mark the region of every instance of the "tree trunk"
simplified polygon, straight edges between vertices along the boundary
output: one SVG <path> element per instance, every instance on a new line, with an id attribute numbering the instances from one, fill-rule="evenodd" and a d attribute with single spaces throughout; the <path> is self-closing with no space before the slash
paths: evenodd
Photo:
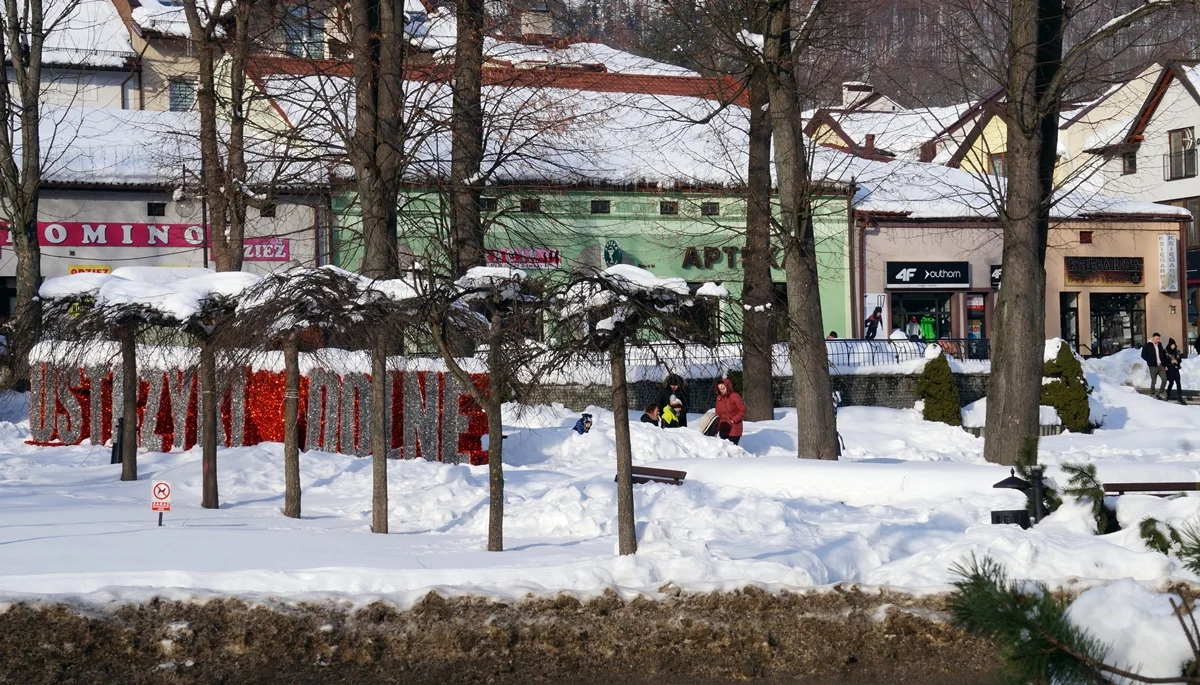
<path id="1" fill-rule="evenodd" d="M 484 0 L 454 0 L 457 29 L 451 121 L 452 146 L 451 153 L 451 222 L 452 274 L 457 277 L 464 274 L 468 268 L 485 265 L 483 233 L 479 205 L 479 194 L 484 185 L 480 172 L 483 156 L 483 118 L 481 102 L 481 89 L 485 8 Z"/>
<path id="2" fill-rule="evenodd" d="M 492 380 L 487 398 L 486 411 L 488 423 L 489 447 L 488 451 L 489 465 L 489 512 L 488 551 L 503 551 L 504 493 L 502 404 L 503 400 L 502 388 L 500 384 L 502 363 L 501 356 L 501 338 L 503 330 L 501 326 L 501 316 L 497 308 L 493 307 L 491 318 L 488 358 L 488 369 Z"/>
<path id="3" fill-rule="evenodd" d="M 776 171 L 779 189 L 781 236 L 784 246 L 788 296 L 789 354 L 792 366 L 794 395 L 798 427 L 798 457 L 833 460 L 837 458 L 836 430 L 819 292 L 812 205 L 814 191 L 803 133 L 798 81 L 792 48 L 790 4 L 784 0 L 772 0 L 768 14 L 769 30 L 764 44 Z"/>
<path id="4" fill-rule="evenodd" d="M 403 62 L 405 17 L 401 0 L 350 0 L 350 15 L 352 31 L 353 67 L 356 100 L 355 127 L 349 151 L 350 160 L 355 170 L 363 238 L 362 274 L 371 278 L 393 278 L 398 274 L 397 223 L 397 195 L 403 151 L 401 123 L 403 119 Z"/>
<path id="5" fill-rule="evenodd" d="M 212 340 L 204 339 L 200 349 L 201 416 L 202 422 L 201 434 L 202 454 L 202 508 L 219 509 L 218 479 L 217 474 L 217 417 L 215 352 Z"/>
<path id="6" fill-rule="evenodd" d="M 389 443 L 387 427 L 387 419 L 390 409 L 386 404 L 386 387 L 388 380 L 386 365 L 386 344 L 381 335 L 372 344 L 371 412 L 370 423 L 372 446 L 373 481 L 372 506 L 372 533 L 388 534 L 388 493 L 387 464 Z"/>
<path id="7" fill-rule="evenodd" d="M 623 555 L 634 554 L 637 550 L 634 504 L 632 485 L 632 454 L 630 434 L 628 401 L 625 366 L 625 345 L 623 339 L 616 339 L 610 349 L 610 357 L 612 381 L 612 401 L 616 442 L 617 468 L 617 511 L 619 542 L 619 553 Z"/>
<path id="8" fill-rule="evenodd" d="M 1007 191 L 1001 217 L 1004 238 L 1002 264 L 1004 279 L 995 310 L 992 340 L 992 372 L 988 396 L 986 423 L 988 427 L 984 455 L 988 462 L 1014 464 L 1025 441 L 1039 433 L 1039 403 L 1042 381 L 1046 297 L 1044 264 L 1049 230 L 1049 211 L 1053 190 L 1053 174 L 1057 153 L 1059 100 L 1048 88 L 1062 58 L 1062 0 L 1014 0 L 1010 7 L 1009 61 L 1006 107 L 1009 121 L 1006 159 Z"/>
<path id="9" fill-rule="evenodd" d="M 297 427 L 298 423 L 299 393 L 298 334 L 294 331 L 288 334 L 284 342 L 285 384 L 285 414 L 284 457 L 285 479 L 285 498 L 284 515 L 296 519 L 301 518 L 301 495 L 298 436 Z"/>
<path id="10" fill-rule="evenodd" d="M 122 361 L 122 415 L 124 419 L 121 438 L 122 444 L 122 481 L 138 481 L 137 455 L 138 443 L 137 400 L 139 392 L 136 352 L 136 336 L 133 324 L 121 331 L 120 338 Z M 151 416 L 146 420 L 152 420 Z"/>
<path id="11" fill-rule="evenodd" d="M 238 195 L 233 192 L 226 194 L 227 184 L 221 152 L 221 137 L 218 130 L 218 109 L 215 68 L 220 56 L 221 47 L 215 35 L 217 28 L 213 19 L 206 14 L 202 16 L 196 0 L 182 0 L 185 17 L 188 22 L 191 47 L 197 58 L 197 76 L 196 107 L 199 117 L 200 175 L 203 195 L 207 204 L 209 225 L 206 230 L 217 266 L 228 262 L 228 246 L 227 242 L 229 209 L 228 197 Z"/>
<path id="12" fill-rule="evenodd" d="M 43 43 L 48 32 L 43 0 L 30 0 L 23 5 L 15 0 L 4 0 L 3 37 L 0 44 L 8 65 L 0 74 L 0 140 L 10 141 L 0 147 L 0 191 L 16 257 L 16 298 L 13 331 L 17 334 L 8 343 L 13 380 L 28 379 L 28 353 L 40 335 L 43 309 L 37 296 L 41 281 L 40 246 L 37 228 L 42 172 L 40 125 Z M 20 148 L 13 144 L 19 138 Z"/>
<path id="13" fill-rule="evenodd" d="M 773 420 L 772 370 L 773 316 L 768 307 L 774 302 L 769 261 L 771 225 L 771 173 L 770 164 L 771 132 L 769 114 L 764 109 L 768 103 L 766 76 L 761 67 L 754 67 L 749 80 L 750 114 L 749 127 L 748 202 L 746 218 L 746 246 L 742 254 L 743 282 L 742 363 L 743 367 L 742 396 L 746 406 L 746 421 Z"/>

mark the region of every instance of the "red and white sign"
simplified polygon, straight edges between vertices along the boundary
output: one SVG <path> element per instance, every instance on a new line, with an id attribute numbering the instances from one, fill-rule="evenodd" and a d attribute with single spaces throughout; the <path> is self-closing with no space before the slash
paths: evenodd
<path id="1" fill-rule="evenodd" d="M 151 508 L 152 512 L 166 512 L 171 510 L 171 488 L 169 483 L 165 481 L 153 481 L 152 486 L 152 491 Z"/>
<path id="2" fill-rule="evenodd" d="M 38 222 L 39 244 L 44 247 L 166 247 L 187 248 L 202 247 L 205 243 L 206 232 L 204 225 L 174 224 L 154 224 L 111 222 Z M 0 244 L 12 245 L 12 238 L 5 223 L 0 233 Z"/>
<path id="3" fill-rule="evenodd" d="M 555 249 L 533 248 L 494 248 L 485 250 L 486 266 L 505 266 L 529 269 L 560 268 L 562 263 L 561 252 Z"/>
<path id="4" fill-rule="evenodd" d="M 290 240 L 279 238 L 245 238 L 243 246 L 245 261 L 285 262 L 290 260 Z"/>

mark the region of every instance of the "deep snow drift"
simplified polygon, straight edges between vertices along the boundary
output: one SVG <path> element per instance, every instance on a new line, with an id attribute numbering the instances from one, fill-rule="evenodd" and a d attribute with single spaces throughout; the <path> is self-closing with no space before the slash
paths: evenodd
<path id="1" fill-rule="evenodd" d="M 513 598 L 564 591 L 587 597 L 612 587 L 625 594 L 657 594 L 668 582 L 691 592 L 757 586 L 797 589 L 848 581 L 920 591 L 943 591 L 953 578 L 949 568 L 974 553 L 1005 561 L 1014 577 L 1043 580 L 1055 586 L 1091 585 L 1098 581 L 1133 579 L 1153 588 L 1172 578 L 1198 580 L 1177 561 L 1146 549 L 1134 528 L 1148 514 L 1175 524 L 1198 519 L 1200 498 L 1121 497 L 1115 502 L 1124 531 L 1096 537 L 1085 506 L 1069 503 L 1034 530 L 989 525 L 989 510 L 1022 507 L 1022 495 L 992 488 L 1009 470 L 982 462 L 982 441 L 960 429 L 922 421 L 916 410 L 842 407 L 837 421 L 847 449 L 843 462 L 798 460 L 793 412 L 781 409 L 774 421 L 749 424 L 740 447 L 683 428 L 669 431 L 633 422 L 634 463 L 687 470 L 684 486 L 635 485 L 639 554 L 616 556 L 613 414 L 594 407 L 595 429 L 583 436 L 570 430 L 578 415 L 558 407 L 506 407 L 506 553 L 486 553 L 487 468 L 403 460 L 389 462 L 391 535 L 369 533 L 371 460 L 313 451 L 302 455 L 303 519 L 282 516 L 282 446 L 273 443 L 219 451 L 221 509 L 200 509 L 200 451 L 142 454 L 139 482 L 122 483 L 106 448 L 86 445 L 52 448 L 30 446 L 22 397 L 7 396 L 0 407 L 0 488 L 0 598 L 77 597 L 96 602 L 226 594 L 316 599 L 332 595 L 362 603 L 382 596 L 404 607 L 431 589 Z M 1057 463 L 1095 462 L 1102 480 L 1200 480 L 1200 408 L 1163 403 L 1092 375 L 1096 398 L 1107 414 L 1104 427 L 1093 434 L 1043 438 L 1040 457 L 1054 477 Z M 174 508 L 160 529 L 148 506 L 152 479 L 172 482 Z M 1138 615 L 1144 623 L 1162 614 L 1158 605 Z"/>

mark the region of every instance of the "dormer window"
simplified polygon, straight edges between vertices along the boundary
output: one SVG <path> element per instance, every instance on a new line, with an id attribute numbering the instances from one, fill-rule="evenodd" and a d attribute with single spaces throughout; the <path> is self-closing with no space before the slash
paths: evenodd
<path id="1" fill-rule="evenodd" d="M 284 50 L 287 55 L 299 58 L 318 59 L 324 57 L 325 23 L 322 14 L 306 5 L 296 5 L 288 8 L 283 27 L 285 43 Z"/>

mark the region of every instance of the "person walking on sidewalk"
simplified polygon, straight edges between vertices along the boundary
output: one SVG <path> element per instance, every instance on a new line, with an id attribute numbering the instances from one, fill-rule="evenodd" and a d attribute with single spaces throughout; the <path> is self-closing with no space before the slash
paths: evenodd
<path id="1" fill-rule="evenodd" d="M 1166 359 L 1166 389 L 1165 394 L 1168 401 L 1170 401 L 1170 391 L 1173 384 L 1176 391 L 1177 401 L 1181 404 L 1185 404 L 1182 394 L 1181 385 L 1181 374 L 1182 352 L 1173 338 L 1169 340 L 1165 349 Z"/>
<path id="2" fill-rule="evenodd" d="M 727 378 L 722 378 L 716 382 L 715 387 L 716 396 L 715 409 L 717 416 L 719 437 L 728 440 L 737 446 L 743 433 L 743 421 L 746 411 L 744 403 L 739 394 L 734 391 L 732 382 Z"/>
<path id="3" fill-rule="evenodd" d="M 1158 332 L 1154 332 L 1151 337 L 1151 341 L 1142 347 L 1141 357 L 1147 364 L 1150 375 L 1150 393 L 1152 397 L 1159 398 L 1156 389 L 1156 382 L 1160 382 L 1164 394 L 1166 387 L 1166 354 L 1161 342 L 1161 337 Z"/>

